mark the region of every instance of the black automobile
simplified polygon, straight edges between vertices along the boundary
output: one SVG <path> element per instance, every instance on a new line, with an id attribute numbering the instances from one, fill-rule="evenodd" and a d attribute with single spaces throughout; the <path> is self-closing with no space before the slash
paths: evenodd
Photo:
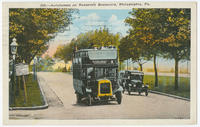
<path id="1" fill-rule="evenodd" d="M 145 95 L 148 96 L 148 87 L 149 87 L 148 85 L 143 83 L 144 73 L 140 71 L 134 70 L 128 70 L 124 72 L 121 73 L 125 73 L 123 75 L 123 77 L 121 77 L 121 82 L 120 82 L 123 87 L 123 90 L 128 92 L 129 96 L 131 93 L 132 92 L 138 92 L 138 93 L 140 96 L 142 92 L 145 92 Z"/>

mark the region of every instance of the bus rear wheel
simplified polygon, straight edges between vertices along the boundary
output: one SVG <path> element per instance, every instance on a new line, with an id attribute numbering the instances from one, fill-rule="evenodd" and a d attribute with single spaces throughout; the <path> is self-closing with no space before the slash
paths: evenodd
<path id="1" fill-rule="evenodd" d="M 119 90 L 119 92 L 116 92 L 116 97 L 118 104 L 121 104 L 122 98 L 122 94 Z"/>
<path id="2" fill-rule="evenodd" d="M 76 93 L 77 104 L 79 104 L 81 101 L 81 95 L 78 93 Z"/>

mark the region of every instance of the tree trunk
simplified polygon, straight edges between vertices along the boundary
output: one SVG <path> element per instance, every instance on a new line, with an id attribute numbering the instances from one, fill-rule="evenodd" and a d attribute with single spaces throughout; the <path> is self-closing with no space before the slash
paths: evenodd
<path id="1" fill-rule="evenodd" d="M 154 54 L 154 66 L 155 78 L 155 87 L 158 87 L 158 76 L 157 71 L 156 58 L 156 54 Z"/>
<path id="2" fill-rule="evenodd" d="M 65 63 L 65 72 L 69 71 L 67 70 L 66 61 Z"/>
<path id="3" fill-rule="evenodd" d="M 128 58 L 127 60 L 127 71 L 128 69 Z"/>
<path id="4" fill-rule="evenodd" d="M 120 68 L 118 69 L 122 70 L 122 61 L 120 61 Z"/>
<path id="5" fill-rule="evenodd" d="M 140 70 L 141 71 L 143 71 L 142 63 L 141 65 L 139 62 Z"/>
<path id="6" fill-rule="evenodd" d="M 122 62 L 120 62 L 120 70 L 122 70 Z"/>
<path id="7" fill-rule="evenodd" d="M 178 63 L 179 61 L 176 57 L 175 59 L 175 90 L 178 90 Z"/>

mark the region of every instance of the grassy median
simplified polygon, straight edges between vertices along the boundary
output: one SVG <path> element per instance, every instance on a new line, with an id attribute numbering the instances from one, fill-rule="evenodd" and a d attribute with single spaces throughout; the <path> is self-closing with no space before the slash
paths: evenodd
<path id="1" fill-rule="evenodd" d="M 18 77 L 17 77 L 16 81 L 15 90 L 14 89 L 15 93 L 14 102 L 15 103 L 11 104 L 11 107 L 27 107 L 38 106 L 43 105 L 44 102 L 43 101 L 39 86 L 37 80 L 35 80 L 33 79 L 33 75 L 32 74 L 25 76 L 25 80 L 27 92 L 27 99 L 25 103 L 24 97 L 25 97 L 24 93 L 24 89 L 23 80 L 22 76 Z"/>
<path id="2" fill-rule="evenodd" d="M 144 78 L 144 83 L 150 84 L 149 85 L 150 89 L 153 90 L 166 93 L 175 95 L 187 98 L 190 98 L 190 77 L 179 77 L 178 82 L 179 80 L 179 89 L 177 90 L 174 89 L 174 76 L 159 76 L 158 79 L 158 87 L 154 87 L 155 78 L 154 75 L 145 75 Z"/>

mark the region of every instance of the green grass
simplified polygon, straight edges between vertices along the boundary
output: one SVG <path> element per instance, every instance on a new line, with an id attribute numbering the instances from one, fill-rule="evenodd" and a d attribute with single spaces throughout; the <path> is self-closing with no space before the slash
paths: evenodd
<path id="1" fill-rule="evenodd" d="M 150 89 L 153 90 L 166 93 L 175 95 L 183 97 L 190 98 L 190 78 L 188 77 L 179 77 L 178 82 L 179 80 L 179 89 L 177 90 L 174 89 L 174 76 L 159 76 L 158 79 L 158 87 L 154 87 L 155 78 L 154 75 L 145 75 L 144 78 L 144 83 L 150 84 L 149 85 Z"/>
<path id="2" fill-rule="evenodd" d="M 39 83 L 35 80 L 33 80 L 33 75 L 29 75 L 25 77 L 27 92 L 27 100 L 25 104 L 24 101 L 24 93 L 23 86 L 22 77 L 18 78 L 17 83 L 15 87 L 15 103 L 10 105 L 12 106 L 10 107 L 27 107 L 38 106 L 43 105 L 44 102 L 43 101 L 40 91 L 38 84 Z M 17 85 L 18 85 L 18 91 L 20 92 L 17 92 Z"/>

